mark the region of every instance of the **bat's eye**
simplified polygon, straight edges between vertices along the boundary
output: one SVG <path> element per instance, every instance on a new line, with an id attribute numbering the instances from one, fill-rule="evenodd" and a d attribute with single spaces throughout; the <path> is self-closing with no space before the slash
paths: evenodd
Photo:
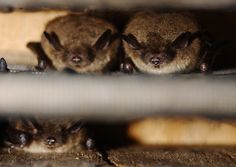
<path id="1" fill-rule="evenodd" d="M 56 138 L 51 136 L 50 136 L 45 140 L 47 140 L 47 144 L 50 146 L 54 145 L 56 142 Z"/>
<path id="2" fill-rule="evenodd" d="M 93 62 L 95 58 L 95 54 L 93 49 L 92 48 L 88 48 L 88 58 L 90 62 Z"/>
<path id="3" fill-rule="evenodd" d="M 73 56 L 75 57 L 71 57 L 73 58 L 71 59 L 73 63 L 78 64 L 82 61 L 82 58 L 79 56 Z"/>

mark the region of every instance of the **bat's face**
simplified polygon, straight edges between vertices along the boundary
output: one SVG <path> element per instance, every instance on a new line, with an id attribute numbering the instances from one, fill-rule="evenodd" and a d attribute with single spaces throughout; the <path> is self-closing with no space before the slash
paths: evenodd
<path id="1" fill-rule="evenodd" d="M 61 152 L 65 152 L 72 149 L 80 149 L 84 147 L 83 144 L 85 144 L 86 136 L 84 129 L 82 127 L 83 122 L 79 121 L 75 121 L 71 119 L 46 119 L 39 118 L 35 119 L 18 119 L 13 121 L 12 127 L 16 133 L 11 133 L 11 143 L 17 144 L 21 149 L 25 151 L 34 153 Z"/>
<path id="2" fill-rule="evenodd" d="M 72 69 L 76 71 L 82 71 L 93 64 L 98 62 L 100 61 L 96 61 L 99 56 L 101 57 L 105 57 L 106 56 L 100 54 L 105 54 L 104 50 L 108 49 L 109 44 L 110 46 L 112 35 L 112 30 L 108 29 L 96 40 L 95 44 L 91 45 L 85 45 L 81 44 L 72 49 L 70 47 L 66 47 L 62 45 L 61 46 L 60 40 L 57 35 L 53 32 L 50 33 L 44 32 L 44 35 L 49 43 L 53 49 L 53 53 L 52 51 L 51 54 L 54 54 L 53 58 L 59 59 L 64 63 L 65 67 Z"/>
<path id="3" fill-rule="evenodd" d="M 133 34 L 129 34 L 122 37 L 127 42 L 129 46 L 132 50 L 136 56 L 135 57 L 144 63 L 148 68 L 153 69 L 157 69 L 161 67 L 159 66 L 164 66 L 164 65 L 169 63 L 176 57 L 177 51 L 174 45 L 169 41 L 162 42 L 158 42 L 158 44 L 153 46 L 154 45 L 149 45 L 149 46 L 139 43 L 135 36 Z"/>
<path id="4" fill-rule="evenodd" d="M 192 71 L 196 69 L 201 56 L 200 52 L 202 45 L 202 35 L 197 23 L 195 19 L 186 14 L 182 13 L 174 13 L 139 12 L 135 14 L 126 27 L 122 38 L 124 42 L 125 57 L 131 60 L 134 65 L 136 70 L 142 72 L 153 74 L 165 74 L 172 73 L 187 72 Z M 125 60 L 121 67 L 121 71 L 129 72 L 127 63 L 126 64 Z M 122 68 L 124 67 L 126 67 L 124 71 Z"/>

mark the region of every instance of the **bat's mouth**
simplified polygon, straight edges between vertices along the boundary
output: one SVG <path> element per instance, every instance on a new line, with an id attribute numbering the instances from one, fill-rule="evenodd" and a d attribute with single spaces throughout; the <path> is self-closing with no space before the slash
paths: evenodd
<path id="1" fill-rule="evenodd" d="M 26 152 L 35 153 L 62 153 L 68 151 L 67 146 L 66 148 L 66 144 L 54 146 L 49 146 L 42 142 L 35 141 L 34 140 L 31 144 L 26 147 L 20 148 L 18 148 Z"/>

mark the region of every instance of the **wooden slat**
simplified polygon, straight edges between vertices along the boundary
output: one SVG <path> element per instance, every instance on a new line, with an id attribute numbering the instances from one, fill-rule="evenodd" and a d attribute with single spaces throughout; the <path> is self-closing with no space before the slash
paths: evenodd
<path id="1" fill-rule="evenodd" d="M 4 7 L 25 8 L 40 8 L 44 7 L 51 8 L 73 8 L 73 9 L 77 7 L 79 8 L 83 7 L 84 8 L 94 6 L 97 8 L 119 8 L 126 9 L 134 7 L 161 7 L 188 8 L 215 9 L 220 9 L 228 7 L 233 8 L 236 4 L 235 0 L 200 0 L 196 1 L 192 0 L 182 0 L 178 1 L 174 0 L 131 0 L 128 1 L 122 0 L 79 0 L 81 1 L 75 0 L 66 0 L 68 1 L 62 0 L 51 1 L 49 0 L 22 0 L 18 1 L 12 0 L 3 0 L 1 1 L 0 2 L 0 6 Z"/>
<path id="2" fill-rule="evenodd" d="M 1 75 L 0 102 L 0 114 L 20 114 L 36 114 L 34 113 L 65 115 L 76 115 L 94 119 L 113 120 L 127 120 L 153 114 L 185 114 L 190 115 L 201 114 L 219 116 L 236 116 L 236 92 L 235 85 L 236 81 L 234 76 L 224 77 L 224 81 L 221 77 L 211 77 L 194 75 L 174 76 L 176 77 L 168 76 L 127 76 L 85 76 L 77 75 L 69 76 L 61 74 L 57 75 L 47 74 L 41 76 L 23 75 L 18 74 L 16 75 Z"/>
<path id="3" fill-rule="evenodd" d="M 66 12 L 52 11 L 53 12 L 45 11 L 43 12 L 15 12 L 7 14 L 3 13 L 0 13 L 0 30 L 1 34 L 0 43 L 0 56 L 5 58 L 9 64 L 26 65 L 33 66 L 37 64 L 37 60 L 35 55 L 26 47 L 27 43 L 31 41 L 40 41 L 41 34 L 43 33 L 46 23 L 50 20 L 60 15 L 66 14 Z"/>
<path id="4" fill-rule="evenodd" d="M 194 146 L 190 147 L 143 147 L 138 147 L 127 147 L 109 151 L 108 154 L 111 161 L 118 166 L 127 167 L 133 166 L 148 167 L 158 166 L 163 167 L 216 167 L 220 166 L 222 167 L 235 166 L 236 160 L 236 148 L 218 147 L 198 147 Z"/>

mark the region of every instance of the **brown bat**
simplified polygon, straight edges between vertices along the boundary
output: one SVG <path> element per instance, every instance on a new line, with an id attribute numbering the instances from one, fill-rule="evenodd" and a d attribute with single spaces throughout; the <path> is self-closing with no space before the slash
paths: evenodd
<path id="1" fill-rule="evenodd" d="M 143 12 L 137 12 L 129 22 L 124 30 L 123 41 L 124 50 L 126 54 L 124 60 L 121 64 L 121 71 L 129 73 L 135 70 L 140 71 L 145 73 L 158 74 L 179 73 L 192 71 L 199 68 L 203 72 L 207 71 L 208 64 L 204 60 L 207 54 L 207 48 L 211 47 L 210 39 L 202 32 L 201 32 L 198 24 L 192 15 L 185 13 L 158 13 L 150 11 L 145 11 Z"/>
<path id="2" fill-rule="evenodd" d="M 95 151 L 100 158 L 104 161 L 111 165 L 114 165 L 108 158 L 107 154 L 103 147 L 96 144 L 93 134 L 88 126 L 89 125 L 85 125 L 85 121 L 79 120 L 76 118 L 69 117 L 65 118 L 59 117 L 60 118 L 50 117 L 35 116 L 30 118 L 9 118 L 5 121 L 1 121 L 1 127 L 2 131 L 1 135 L 4 146 L 10 147 L 14 149 L 31 153 L 59 153 L 78 152 L 84 150 L 91 150 Z"/>
<path id="3" fill-rule="evenodd" d="M 32 51 L 38 55 L 38 69 L 43 70 L 48 66 L 53 66 L 56 70 L 61 71 L 65 69 L 70 69 L 78 73 L 101 72 L 106 71 L 116 60 L 116 53 L 120 42 L 116 37 L 117 30 L 112 24 L 105 20 L 84 14 L 72 14 L 60 17 L 59 17 L 52 20 L 47 24 L 40 43 L 31 42 L 27 45 Z"/>
<path id="4" fill-rule="evenodd" d="M 6 137 L 5 138 L 6 144 L 17 149 L 33 153 L 47 153 L 54 152 L 59 153 L 71 151 L 78 151 L 87 148 L 91 148 L 93 144 L 92 139 L 88 137 L 86 129 L 83 125 L 83 121 L 70 119 L 60 118 L 54 119 L 56 118 L 49 118 L 36 117 L 32 118 L 19 118 L 9 119 L 9 124 L 5 130 Z"/>

